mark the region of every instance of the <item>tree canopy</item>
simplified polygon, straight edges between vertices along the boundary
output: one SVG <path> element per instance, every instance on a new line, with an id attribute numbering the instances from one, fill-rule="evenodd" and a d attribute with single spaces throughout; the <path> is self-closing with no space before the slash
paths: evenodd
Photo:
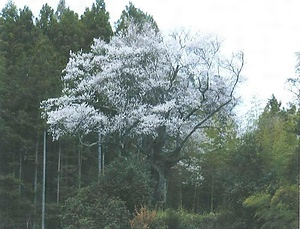
<path id="1" fill-rule="evenodd" d="M 90 53 L 74 53 L 68 63 L 63 80 L 64 86 L 61 97 L 47 100 L 43 102 L 47 122 L 54 137 L 58 138 L 64 134 L 74 134 L 85 135 L 93 131 L 105 136 L 118 133 L 120 137 L 120 147 L 124 138 L 139 138 L 150 141 L 146 147 L 138 146 L 148 155 L 149 159 L 160 176 L 166 176 L 160 171 L 173 167 L 183 156 L 182 149 L 189 138 L 195 133 L 202 134 L 201 129 L 214 123 L 212 117 L 217 114 L 227 114 L 234 104 L 234 90 L 240 79 L 240 75 L 243 65 L 243 54 L 239 53 L 230 60 L 224 59 L 219 55 L 220 44 L 216 39 L 205 37 L 190 38 L 185 34 L 174 34 L 170 37 L 163 37 L 148 23 L 144 23 L 142 31 L 141 26 L 132 22 L 125 32 L 113 36 L 109 43 L 96 39 Z M 161 198 L 165 201 L 165 193 Z"/>

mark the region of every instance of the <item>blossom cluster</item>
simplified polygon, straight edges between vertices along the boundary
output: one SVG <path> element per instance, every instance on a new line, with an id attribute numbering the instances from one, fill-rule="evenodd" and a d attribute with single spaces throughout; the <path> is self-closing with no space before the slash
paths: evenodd
<path id="1" fill-rule="evenodd" d="M 220 110 L 223 105 L 232 101 L 234 88 L 239 79 L 239 71 L 241 64 L 240 60 L 228 61 L 219 54 L 220 44 L 216 39 L 198 36 L 193 38 L 176 34 L 169 36 L 163 36 L 149 25 L 145 24 L 142 30 L 132 23 L 124 32 L 114 36 L 109 43 L 96 38 L 89 53 L 72 53 L 68 64 L 65 69 L 65 73 L 62 79 L 64 86 L 61 97 L 44 100 L 41 105 L 44 110 L 44 116 L 47 120 L 54 138 L 59 138 L 62 134 L 78 132 L 84 134 L 94 131 L 99 132 L 104 135 L 117 131 L 134 135 L 143 134 L 157 136 L 158 127 L 164 126 L 169 136 L 183 139 L 196 129 L 215 112 Z"/>

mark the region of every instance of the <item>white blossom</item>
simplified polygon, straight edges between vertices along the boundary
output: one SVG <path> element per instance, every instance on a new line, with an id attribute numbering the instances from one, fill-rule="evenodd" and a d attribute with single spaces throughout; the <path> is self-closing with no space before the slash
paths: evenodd
<path id="1" fill-rule="evenodd" d="M 125 33 L 114 36 L 109 43 L 95 39 L 90 53 L 72 53 L 64 75 L 62 79 L 64 86 L 61 97 L 47 100 L 42 103 L 44 114 L 53 136 L 57 138 L 65 133 L 77 133 L 86 134 L 95 130 L 107 134 L 117 131 L 130 131 L 132 135 L 143 134 L 157 136 L 158 127 L 165 126 L 167 134 L 171 137 L 179 137 L 183 140 L 202 126 L 214 113 L 222 110 L 232 101 L 234 88 L 239 79 L 239 72 L 242 66 L 242 58 L 234 56 L 233 61 L 225 59 L 219 55 L 219 44 L 215 39 L 199 37 L 191 39 L 187 36 L 182 39 L 175 35 L 164 37 L 146 24 L 143 30 L 138 30 L 136 26 L 130 25 Z"/>

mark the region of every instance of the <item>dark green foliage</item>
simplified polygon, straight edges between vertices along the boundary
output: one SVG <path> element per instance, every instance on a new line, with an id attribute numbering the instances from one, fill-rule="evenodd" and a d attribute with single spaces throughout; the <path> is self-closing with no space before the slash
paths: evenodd
<path id="1" fill-rule="evenodd" d="M 46 36 L 49 40 L 53 41 L 55 36 L 55 32 L 54 29 L 57 25 L 58 22 L 53 10 L 48 4 L 44 4 L 46 5 L 43 5 L 38 18 L 36 20 L 36 25 L 40 32 Z"/>
<path id="2" fill-rule="evenodd" d="M 10 1 L 2 11 L 2 16 L 0 22 L 0 42 L 0 52 L 2 55 L 3 71 L 0 75 L 1 86 L 0 87 L 0 117 L 2 128 L 0 129 L 1 141 L 1 149 L 0 154 L 5 154 L 3 163 L 5 163 L 4 174 L 16 172 L 17 163 L 21 163 L 26 158 L 16 159 L 20 155 L 29 158 L 30 153 L 33 142 L 32 141 L 36 133 L 36 121 L 39 117 L 38 111 L 39 107 L 38 103 L 33 104 L 31 99 L 33 95 L 30 86 L 27 84 L 31 77 L 30 71 L 32 52 L 35 44 L 37 32 L 33 22 L 32 12 L 26 7 L 18 12 L 16 6 Z"/>
<path id="3" fill-rule="evenodd" d="M 20 180 L 16 179 L 13 175 L 8 175 L 6 176 L 0 176 L 0 228 L 20 228 L 18 227 L 26 228 L 26 225 L 31 222 L 33 214 L 33 205 L 28 198 L 28 194 L 19 192 L 19 185 L 23 186 Z M 27 193 L 28 192 L 27 187 L 23 187 Z"/>
<path id="4" fill-rule="evenodd" d="M 150 172 L 149 167 L 144 160 L 134 155 L 135 156 L 123 157 L 118 158 L 108 166 L 106 167 L 105 171 L 105 175 L 101 178 L 100 182 L 100 186 L 105 192 L 111 195 L 116 196 L 125 202 L 128 210 L 133 213 L 136 207 L 150 204 L 151 200 L 151 196 L 153 191 L 151 184 Z"/>
<path id="5" fill-rule="evenodd" d="M 81 50 L 84 45 L 84 32 L 81 26 L 80 21 L 78 17 L 78 14 L 71 10 L 67 8 L 60 13 L 59 19 L 58 23 L 54 24 L 53 32 L 55 35 L 53 38 L 53 44 L 61 59 L 61 65 L 59 66 L 62 70 L 65 66 L 69 58 L 70 51 L 76 52 Z"/>
<path id="6" fill-rule="evenodd" d="M 53 202 L 50 203 L 46 205 L 47 212 L 46 217 L 47 227 L 49 228 L 53 228 L 58 229 L 62 228 L 61 226 L 61 222 L 60 217 L 62 213 L 63 207 L 62 209 L 62 204 L 58 204 Z M 38 215 L 41 215 L 41 209 L 39 209 Z M 40 227 L 39 223 L 41 222 L 37 221 L 38 224 Z"/>
<path id="7" fill-rule="evenodd" d="M 37 209 L 35 213 L 28 207 L 25 216 L 30 213 L 30 217 L 26 219 L 29 226 L 34 224 L 34 219 L 39 221 L 41 204 L 41 173 L 42 149 L 42 133 L 45 125 L 40 116 L 40 101 L 52 97 L 58 96 L 61 90 L 60 77 L 69 57 L 70 50 L 75 51 L 88 48 L 93 38 L 89 37 L 89 41 L 84 40 L 87 32 L 83 27 L 81 21 L 76 13 L 65 7 L 64 1 L 60 2 L 56 15 L 52 8 L 46 4 L 42 7 L 39 17 L 34 19 L 31 10 L 26 7 L 19 10 L 13 2 L 9 1 L 1 11 L 0 20 L 0 128 L 0 175 L 4 176 L 13 173 L 19 180 L 17 189 L 22 191 L 18 199 L 23 204 L 30 203 L 31 207 L 35 204 Z M 60 177 L 60 199 L 64 200 L 73 193 L 74 189 L 78 184 L 78 152 L 74 140 L 63 143 Z M 57 228 L 60 222 L 55 222 L 57 218 L 56 208 L 53 204 L 57 199 L 58 142 L 52 142 L 49 136 L 47 147 L 47 174 L 46 197 L 48 214 L 46 220 L 49 227 Z M 98 35 L 109 40 L 106 30 L 111 31 L 108 14 L 104 17 L 99 17 L 95 20 L 107 28 L 103 31 L 96 30 Z M 25 228 L 24 224 L 18 218 L 16 210 L 14 223 L 15 227 Z M 35 179 L 37 179 L 37 190 L 34 194 Z M 36 160 L 36 148 L 37 150 L 37 163 Z M 37 171 L 37 177 L 34 176 Z"/>
<path id="8" fill-rule="evenodd" d="M 158 27 L 155 21 L 152 16 L 145 13 L 140 9 L 137 8 L 130 2 L 128 6 L 126 6 L 126 9 L 122 11 L 121 17 L 120 18 L 117 22 L 115 26 L 116 30 L 116 33 L 118 33 L 127 29 L 128 25 L 129 22 L 132 21 L 136 24 L 141 26 L 146 23 L 150 23 L 153 27 L 154 29 L 158 31 Z"/>
<path id="9" fill-rule="evenodd" d="M 111 26 L 109 23 L 109 14 L 106 10 L 104 0 L 96 0 L 96 4 L 94 2 L 91 9 L 87 8 L 81 18 L 82 27 L 84 32 L 84 41 L 85 45 L 84 50 L 88 50 L 92 44 L 94 38 L 100 38 L 108 43 L 112 34 L 113 34 Z"/>
<path id="10" fill-rule="evenodd" d="M 150 173 L 144 161 L 135 156 L 131 156 L 127 158 L 118 158 L 105 168 L 105 173 L 101 178 L 98 184 L 94 184 L 85 188 L 79 190 L 76 195 L 67 199 L 63 207 L 62 213 L 62 217 L 63 228 L 118 228 L 126 228 L 129 224 L 129 212 L 133 213 L 136 206 L 141 206 L 145 204 L 149 204 L 151 200 L 151 194 L 152 192 L 150 178 Z"/>
<path id="11" fill-rule="evenodd" d="M 168 209 L 164 212 L 166 212 L 166 219 L 165 219 L 167 227 L 170 228 L 179 229 L 180 227 L 180 217 L 176 211 L 169 209 Z"/>
<path id="12" fill-rule="evenodd" d="M 35 94 L 35 101 L 31 102 L 38 108 L 40 101 L 52 95 L 59 94 L 61 88 L 61 84 L 59 74 L 60 76 L 60 69 L 52 67 L 59 65 L 59 58 L 58 54 L 55 50 L 53 45 L 47 36 L 41 34 L 37 39 L 33 51 L 32 61 L 30 67 L 30 73 L 29 73 L 31 77 L 27 83 L 27 87 L 32 89 L 27 95 L 31 95 Z"/>
<path id="13" fill-rule="evenodd" d="M 65 13 L 66 9 L 67 11 L 68 9 L 66 6 L 65 0 L 60 0 L 59 2 L 56 10 L 55 15 L 57 19 L 57 20 L 61 21 L 64 13 Z"/>
<path id="14" fill-rule="evenodd" d="M 230 205 L 232 201 L 236 203 L 236 198 L 247 197 L 250 193 L 254 192 L 263 188 L 268 184 L 269 180 L 269 175 L 264 172 L 265 163 L 262 159 L 254 137 L 255 136 L 249 135 L 243 138 L 236 150 L 232 152 L 232 153 L 228 159 L 227 169 L 229 169 L 225 172 L 229 175 L 224 178 L 225 193 L 233 200 L 228 199 Z"/>
<path id="15" fill-rule="evenodd" d="M 62 208 L 62 212 L 61 219 L 63 228 L 70 229 L 76 228 L 89 229 L 116 228 L 129 228 L 129 213 L 126 208 L 124 202 L 117 198 L 107 194 L 100 188 L 100 186 L 96 185 L 80 189 L 76 195 L 67 199 Z"/>
<path id="16" fill-rule="evenodd" d="M 172 209 L 168 209 L 164 211 L 158 211 L 152 223 L 152 224 L 151 228 L 156 229 L 204 229 L 225 228 L 223 225 L 218 222 L 220 215 L 211 213 L 206 215 L 201 215 L 193 213 L 189 213 L 183 210 L 179 210 L 177 211 Z"/>

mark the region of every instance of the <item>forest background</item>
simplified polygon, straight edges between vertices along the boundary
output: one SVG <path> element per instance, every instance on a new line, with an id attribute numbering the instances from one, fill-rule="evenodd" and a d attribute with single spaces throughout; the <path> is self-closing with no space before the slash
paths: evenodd
<path id="1" fill-rule="evenodd" d="M 274 96 L 269 99 L 262 113 L 247 117 L 247 125 L 242 134 L 232 111 L 228 109 L 226 119 L 218 119 L 217 113 L 213 118 L 216 125 L 205 128 L 207 142 L 193 137 L 184 148 L 185 157 L 169 169 L 166 175 L 167 189 L 166 199 L 161 200 L 155 197 L 158 183 L 158 175 L 144 155 L 133 144 L 120 154 L 112 146 L 101 145 L 101 168 L 99 174 L 99 145 L 93 144 L 97 139 L 97 135 L 91 134 L 82 139 L 75 135 L 65 135 L 55 142 L 48 133 L 47 137 L 46 198 L 46 228 L 219 228 L 298 228 L 299 160 L 299 114 L 297 100 L 284 108 Z M 41 118 L 41 102 L 50 98 L 59 97 L 63 88 L 61 77 L 70 57 L 70 52 L 89 52 L 94 38 L 100 38 L 109 43 L 113 36 L 126 29 L 126 19 L 131 18 L 138 24 L 150 22 L 155 25 L 155 19 L 129 3 L 113 29 L 109 22 L 109 14 L 106 10 L 104 1 L 98 0 L 80 16 L 66 6 L 62 0 L 55 10 L 45 4 L 42 8 L 38 17 L 34 18 L 30 9 L 26 7 L 19 10 L 11 1 L 2 9 L 0 21 L 0 161 L 0 228 L 40 228 L 42 219 L 43 135 L 46 125 L 45 120 Z M 298 97 L 298 79 L 288 79 Z"/>

